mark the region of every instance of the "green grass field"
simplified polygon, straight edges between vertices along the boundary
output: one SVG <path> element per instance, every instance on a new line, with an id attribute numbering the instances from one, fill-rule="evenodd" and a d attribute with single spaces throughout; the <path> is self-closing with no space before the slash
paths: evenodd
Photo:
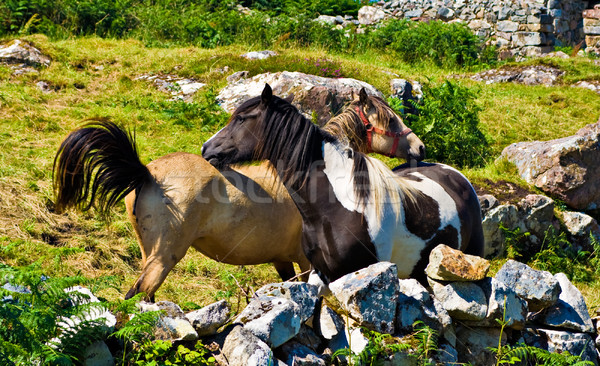
<path id="1" fill-rule="evenodd" d="M 556 61 L 557 65 L 567 71 L 563 85 L 550 87 L 503 84 L 487 85 L 469 80 L 468 75 L 440 69 L 431 65 L 414 66 L 403 64 L 391 54 L 362 54 L 356 57 L 332 54 L 318 49 L 274 48 L 281 56 L 263 61 L 247 61 L 238 56 L 253 49 L 246 46 L 232 46 L 204 49 L 192 47 L 178 48 L 149 48 L 134 40 L 107 40 L 93 37 L 51 41 L 42 35 L 24 37 L 53 58 L 52 65 L 36 74 L 13 76 L 9 66 L 0 65 L 0 263 L 22 267 L 38 262 L 51 277 L 80 273 L 91 279 L 107 275 L 115 286 L 104 288 L 100 295 L 110 300 L 123 297 L 139 274 L 141 254 L 121 202 L 106 223 L 92 211 L 85 213 L 73 211 L 60 215 L 53 212 L 52 169 L 54 156 L 61 141 L 89 117 L 107 117 L 135 130 L 142 161 L 147 162 L 174 151 L 200 152 L 201 145 L 227 120 L 225 114 L 207 109 L 208 102 L 226 83 L 225 78 L 234 71 L 249 70 L 251 76 L 262 72 L 289 71 L 310 71 L 310 65 L 299 60 L 326 58 L 340 67 L 344 76 L 365 80 L 389 96 L 389 82 L 394 76 L 438 84 L 449 78 L 475 91 L 483 129 L 491 142 L 494 159 L 510 143 L 527 140 L 546 140 L 570 135 L 587 124 L 596 122 L 600 114 L 600 97 L 591 91 L 570 87 L 577 80 L 598 78 L 599 74 L 591 59 L 583 58 Z M 217 263 L 191 250 L 171 273 L 156 295 L 157 300 L 171 300 L 190 307 L 207 304 L 221 298 L 228 298 L 234 305 L 244 303 L 244 293 L 279 279 L 270 265 L 238 267 Z M 208 85 L 194 97 L 193 103 L 169 102 L 169 96 L 136 77 L 147 74 L 173 74 L 198 79 Z M 502 179 L 522 183 L 513 170 L 490 159 L 486 167 L 464 171 L 474 183 Z M 580 285 L 592 309 L 600 305 L 600 281 Z M 44 94 L 36 85 L 40 81 L 48 82 L 52 91 Z M 386 159 L 390 167 L 402 163 L 394 159 Z M 218 71 L 225 66 L 229 67 L 227 74 Z"/>

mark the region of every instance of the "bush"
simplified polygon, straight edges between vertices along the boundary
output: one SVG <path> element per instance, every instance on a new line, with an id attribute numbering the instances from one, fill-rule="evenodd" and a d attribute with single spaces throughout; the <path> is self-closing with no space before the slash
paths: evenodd
<path id="1" fill-rule="evenodd" d="M 445 23 L 441 21 L 421 22 L 409 22 L 394 20 L 381 30 L 382 36 L 378 35 L 379 31 L 373 33 L 376 39 L 388 37 L 393 40 L 389 43 L 389 48 L 396 52 L 406 62 L 415 63 L 430 60 L 438 66 L 451 68 L 477 65 L 481 63 L 489 63 L 491 58 L 488 54 L 490 50 L 484 48 L 481 41 L 464 23 Z M 485 49 L 485 59 L 479 58 Z"/>
<path id="2" fill-rule="evenodd" d="M 442 85 L 435 87 L 425 84 L 423 88 L 423 103 L 415 105 L 417 111 L 417 115 L 408 115 L 408 121 L 415 134 L 420 137 L 426 147 L 426 153 L 429 160 L 445 163 L 463 168 L 468 167 L 483 166 L 490 155 L 490 147 L 485 135 L 480 129 L 479 116 L 480 107 L 475 103 L 475 94 L 467 88 L 447 80 Z"/>

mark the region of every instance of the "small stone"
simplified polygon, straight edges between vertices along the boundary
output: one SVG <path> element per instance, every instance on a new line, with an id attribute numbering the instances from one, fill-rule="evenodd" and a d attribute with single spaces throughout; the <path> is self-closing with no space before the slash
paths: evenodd
<path id="1" fill-rule="evenodd" d="M 236 326 L 227 335 L 223 345 L 222 352 L 230 365 L 271 366 L 275 364 L 275 359 L 271 350 L 267 344 L 262 341 L 251 332 L 245 329 L 241 326 Z"/>
<path id="2" fill-rule="evenodd" d="M 276 56 L 278 55 L 276 52 L 268 50 L 263 50 L 265 51 L 254 51 L 241 55 L 241 57 L 242 57 L 249 60 L 261 60 Z"/>
<path id="3" fill-rule="evenodd" d="M 477 256 L 469 255 L 441 243 L 430 252 L 429 263 L 425 271 L 427 275 L 434 280 L 447 281 L 476 281 L 485 278 L 490 266 L 489 261 Z"/>
<path id="4" fill-rule="evenodd" d="M 185 315 L 200 337 L 215 334 L 218 328 L 225 324 L 229 318 L 230 306 L 226 300 L 223 300 L 206 306 L 201 309 L 190 312 Z"/>
<path id="5" fill-rule="evenodd" d="M 293 301 L 284 298 L 272 297 L 263 297 L 253 299 L 243 311 L 238 316 L 234 321 L 244 324 L 244 328 L 249 330 L 263 341 L 272 347 L 277 347 L 286 342 L 298 334 L 301 324 L 301 320 L 300 307 Z"/>
<path id="6" fill-rule="evenodd" d="M 482 289 L 474 283 L 470 282 L 453 282 L 446 285 L 441 284 L 431 280 L 429 280 L 435 296 L 441 303 L 444 308 L 450 315 L 453 319 L 462 320 L 482 320 L 486 317 L 487 311 L 487 301 L 484 293 Z"/>

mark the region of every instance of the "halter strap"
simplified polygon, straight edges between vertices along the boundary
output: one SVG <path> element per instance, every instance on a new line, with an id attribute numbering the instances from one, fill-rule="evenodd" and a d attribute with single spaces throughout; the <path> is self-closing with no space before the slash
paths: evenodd
<path id="1" fill-rule="evenodd" d="M 373 152 L 372 147 L 372 135 L 373 133 L 390 137 L 394 138 L 393 144 L 391 149 L 387 156 L 391 157 L 395 157 L 395 152 L 398 146 L 400 137 L 406 136 L 412 132 L 411 128 L 406 128 L 400 132 L 393 132 L 384 130 L 376 127 L 371 124 L 368 120 L 359 106 L 356 106 L 356 110 L 363 124 L 365 125 L 367 133 L 367 152 Z"/>

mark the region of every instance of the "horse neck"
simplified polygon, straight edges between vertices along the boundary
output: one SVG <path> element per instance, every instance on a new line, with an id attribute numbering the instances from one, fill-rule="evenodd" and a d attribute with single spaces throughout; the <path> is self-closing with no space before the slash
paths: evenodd
<path id="1" fill-rule="evenodd" d="M 303 186 L 307 179 L 309 174 L 315 163 L 323 160 L 322 145 L 324 141 L 333 139 L 330 135 L 323 131 L 317 126 L 313 124 L 300 115 L 297 116 L 293 115 L 289 120 L 286 128 L 281 130 L 277 129 L 273 129 L 266 131 L 263 141 L 270 141 L 274 143 L 267 145 L 263 145 L 259 149 L 257 158 L 269 160 L 272 164 L 281 178 L 284 185 L 291 191 L 298 191 Z"/>
<path id="2" fill-rule="evenodd" d="M 346 143 L 354 150 L 366 153 L 366 146 L 364 137 L 361 137 L 362 133 L 362 124 L 358 115 L 355 110 L 355 105 L 350 105 L 341 113 L 329 120 L 323 128 L 323 130 L 334 136 L 336 138 Z"/>

